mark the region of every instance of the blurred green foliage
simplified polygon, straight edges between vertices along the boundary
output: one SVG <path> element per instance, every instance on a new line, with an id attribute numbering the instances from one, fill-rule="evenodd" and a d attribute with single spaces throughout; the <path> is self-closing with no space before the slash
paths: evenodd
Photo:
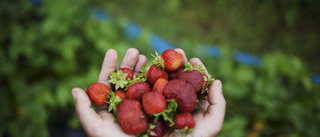
<path id="1" fill-rule="evenodd" d="M 75 113 L 71 93 L 72 87 L 79 87 L 85 89 L 91 83 L 96 82 L 105 53 L 109 48 L 117 49 L 120 61 L 126 50 L 131 47 L 137 48 L 143 54 L 150 58 L 150 53 L 154 52 L 149 43 L 149 37 L 152 31 L 169 40 L 185 50 L 188 57 L 199 57 L 213 76 L 223 81 L 223 90 L 227 103 L 227 111 L 224 126 L 220 136 L 232 137 L 237 136 L 319 136 L 320 119 L 319 114 L 320 103 L 319 94 L 320 85 L 313 84 L 310 78 L 310 64 L 319 59 L 318 55 L 314 57 L 317 50 L 319 28 L 315 27 L 320 18 L 314 18 L 319 13 L 317 2 L 311 0 L 279 1 L 224 1 L 220 0 L 195 2 L 191 1 L 141 1 L 137 2 L 120 0 L 111 2 L 82 0 L 43 0 L 40 7 L 36 7 L 29 1 L 20 0 L 13 3 L 8 0 L 1 0 L 0 5 L 0 45 L 0 89 L 2 94 L 0 98 L 0 136 L 12 136 L 16 137 L 29 136 L 40 137 L 53 135 L 52 127 L 60 122 L 66 123 L 68 128 L 73 129 L 81 128 Z M 263 65 L 259 67 L 251 67 L 235 62 L 233 56 L 235 48 L 258 54 L 263 56 Z M 143 29 L 141 35 L 136 39 L 129 39 L 125 37 L 124 27 L 129 19 L 136 21 L 148 29 Z M 204 56 L 195 45 L 219 44 L 221 49 L 221 56 L 215 58 Z M 93 6 L 106 10 L 113 14 L 108 20 L 98 20 L 91 14 Z M 292 53 L 305 56 L 306 61 L 302 61 L 299 57 L 286 53 Z"/>

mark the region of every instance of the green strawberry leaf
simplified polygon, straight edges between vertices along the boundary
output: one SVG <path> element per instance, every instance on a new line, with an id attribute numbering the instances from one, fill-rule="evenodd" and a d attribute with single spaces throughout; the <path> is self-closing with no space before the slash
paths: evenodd
<path id="1" fill-rule="evenodd" d="M 205 73 L 206 68 L 205 70 L 202 66 L 202 64 L 200 64 L 195 66 L 191 66 L 193 65 L 189 62 L 185 64 L 185 67 L 184 72 L 192 71 L 193 70 L 197 70 L 202 74 L 204 75 Z"/>
<path id="2" fill-rule="evenodd" d="M 185 128 L 181 129 L 175 129 L 175 132 L 177 132 L 176 137 L 178 134 L 182 134 L 183 137 L 186 137 L 187 134 L 190 134 L 191 137 L 193 137 L 191 133 L 194 129 L 189 129 L 187 125 Z"/>
<path id="3" fill-rule="evenodd" d="M 162 60 L 161 55 L 160 57 L 157 51 L 155 51 L 155 55 L 151 54 L 152 57 L 154 57 L 154 61 L 153 59 L 154 65 L 155 63 L 157 67 L 162 69 L 166 69 L 165 68 L 163 61 L 163 58 Z"/>
<path id="4" fill-rule="evenodd" d="M 119 89 L 120 87 L 123 88 L 128 84 L 128 80 L 126 78 L 128 75 L 128 73 L 123 73 L 123 71 L 119 69 L 115 72 L 111 72 L 110 75 L 110 79 L 111 80 L 107 81 L 113 84 L 115 84 L 115 90 Z"/>
<path id="5" fill-rule="evenodd" d="M 147 79 L 147 71 L 145 65 L 142 65 L 142 69 L 141 67 L 140 72 L 141 72 L 138 76 L 140 79 Z M 145 81 L 146 81 L 147 80 L 145 80 Z"/>
<path id="6" fill-rule="evenodd" d="M 106 96 L 110 99 L 109 100 L 105 102 L 108 104 L 109 104 L 108 112 L 112 111 L 113 110 L 114 115 L 118 116 L 116 115 L 118 115 L 117 107 L 119 104 L 123 99 L 119 98 L 116 96 L 115 96 L 114 92 L 110 91 L 109 93 L 110 94 Z"/>

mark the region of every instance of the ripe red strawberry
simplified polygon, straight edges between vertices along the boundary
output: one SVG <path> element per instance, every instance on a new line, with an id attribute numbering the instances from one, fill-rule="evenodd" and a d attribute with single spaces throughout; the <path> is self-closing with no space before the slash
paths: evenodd
<path id="1" fill-rule="evenodd" d="M 165 69 L 167 71 L 174 71 L 178 69 L 182 64 L 183 60 L 183 55 L 180 53 L 172 49 L 167 49 L 159 56 L 157 52 L 156 53 L 156 54 L 152 56 L 155 57 L 155 63 L 157 66 L 157 67 Z"/>
<path id="2" fill-rule="evenodd" d="M 133 79 L 133 75 L 134 75 L 133 71 L 129 68 L 128 68 L 124 67 L 126 68 L 121 68 L 118 70 L 122 70 L 124 74 L 127 73 L 129 74 L 127 76 L 126 79 Z"/>
<path id="3" fill-rule="evenodd" d="M 139 101 L 141 101 L 144 93 L 150 92 L 151 88 L 150 90 L 150 85 L 146 82 L 135 82 L 131 84 L 128 88 L 126 93 L 126 97 L 129 99 L 135 99 Z"/>
<path id="4" fill-rule="evenodd" d="M 193 117 L 190 112 L 182 112 L 184 113 L 180 113 L 176 114 L 176 115 L 173 120 L 174 120 L 175 124 L 175 126 L 174 124 L 175 129 L 179 129 L 177 134 L 182 133 L 183 135 L 184 136 L 192 131 L 195 126 L 195 122 L 193 118 Z"/>
<path id="5" fill-rule="evenodd" d="M 197 96 L 195 91 L 192 85 L 182 80 L 178 79 L 173 79 L 167 83 L 164 89 L 164 94 L 167 99 L 174 99 L 178 105 L 178 109 L 183 112 L 190 112 L 195 108 L 197 100 Z"/>
<path id="6" fill-rule="evenodd" d="M 115 96 L 122 99 L 126 99 L 126 93 L 122 90 L 116 90 L 118 91 L 114 92 Z"/>
<path id="7" fill-rule="evenodd" d="M 149 124 L 151 124 L 151 127 L 149 133 L 149 137 L 162 137 L 164 135 L 166 128 L 165 122 L 160 118 L 157 120 L 155 124 L 154 125 L 154 120 L 155 118 L 153 117 L 149 119 Z"/>
<path id="8" fill-rule="evenodd" d="M 158 80 L 156 79 L 163 78 L 167 80 L 168 79 L 168 75 L 163 69 L 159 68 L 154 64 L 149 68 L 147 76 L 148 83 L 151 85 L 155 85 L 153 84 Z"/>
<path id="9" fill-rule="evenodd" d="M 189 87 L 183 88 L 187 90 L 188 90 L 189 88 L 190 92 L 180 92 L 180 93 L 177 100 L 176 101 L 178 105 L 178 109 L 182 112 L 189 112 L 193 111 L 196 106 L 197 102 L 197 95 L 194 91 L 190 91 L 193 90 L 191 86 Z"/>
<path id="10" fill-rule="evenodd" d="M 124 132 L 128 134 L 137 134 L 141 133 L 146 130 L 148 125 L 148 121 L 147 117 L 143 111 L 141 106 L 140 102 L 134 99 L 125 99 L 119 104 L 118 111 L 118 115 L 117 117 L 119 121 L 121 127 Z"/>
<path id="11" fill-rule="evenodd" d="M 126 85 L 128 84 L 128 80 L 132 80 L 134 74 L 132 70 L 128 68 L 121 68 L 119 69 L 115 72 L 111 72 L 110 75 L 110 80 L 108 82 L 112 83 L 112 84 L 116 91 L 117 90 L 119 89 L 124 90 Z"/>
<path id="12" fill-rule="evenodd" d="M 165 70 L 169 71 L 173 71 L 178 69 L 181 65 L 183 61 L 183 55 L 180 53 L 172 49 L 166 49 L 166 50 L 162 52 L 161 57 L 163 60 L 163 64 L 165 68 Z"/>
<path id="13" fill-rule="evenodd" d="M 194 87 L 195 91 L 199 91 L 202 87 L 204 84 L 204 77 L 202 73 L 199 71 L 203 71 L 199 68 L 202 66 L 196 66 L 194 67 L 190 64 L 192 63 L 188 63 L 184 66 L 186 66 L 185 72 L 181 73 L 178 77 L 179 77 L 179 79 L 186 81 L 186 82 L 191 84 Z"/>
<path id="14" fill-rule="evenodd" d="M 92 102 L 93 101 L 96 105 L 101 106 L 107 103 L 104 102 L 107 101 L 108 101 L 107 95 L 109 95 L 110 90 L 108 86 L 102 83 L 93 83 L 89 85 L 87 89 L 87 92 Z"/>
<path id="15" fill-rule="evenodd" d="M 168 72 L 169 77 L 168 80 L 177 79 L 179 75 L 183 72 L 184 72 L 185 66 L 183 66 L 179 67 L 177 70 L 170 72 Z"/>
<path id="16" fill-rule="evenodd" d="M 169 81 L 163 78 L 159 78 L 155 83 L 153 86 L 152 91 L 152 92 L 156 92 L 162 94 L 163 94 L 163 91 L 165 86 L 168 82 Z"/>
<path id="17" fill-rule="evenodd" d="M 156 92 L 148 92 L 144 94 L 142 100 L 142 105 L 144 110 L 147 114 L 152 116 L 152 115 L 163 112 L 166 108 L 167 104 L 165 97 L 161 94 Z"/>
<path id="18" fill-rule="evenodd" d="M 184 129 L 187 125 L 189 130 L 190 129 L 191 129 L 195 127 L 195 122 L 193 118 L 193 117 L 190 112 L 181 112 L 177 114 L 176 115 L 173 120 L 174 120 L 175 124 L 174 127 L 177 129 Z"/>
<path id="19" fill-rule="evenodd" d="M 178 95 L 180 94 L 180 90 L 183 90 L 183 88 L 180 88 L 186 85 L 186 82 L 183 81 L 179 79 L 175 79 L 170 81 L 166 84 L 166 85 L 163 92 L 164 96 L 168 99 L 171 99 L 176 100 Z"/>

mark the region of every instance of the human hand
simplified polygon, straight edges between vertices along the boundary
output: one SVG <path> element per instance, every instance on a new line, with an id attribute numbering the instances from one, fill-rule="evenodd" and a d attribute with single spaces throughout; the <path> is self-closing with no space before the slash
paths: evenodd
<path id="1" fill-rule="evenodd" d="M 214 80 L 209 89 L 209 92 L 207 96 L 198 96 L 199 101 L 199 105 L 196 111 L 192 113 L 195 122 L 195 126 L 193 131 L 191 132 L 192 136 L 197 137 L 212 137 L 217 136 L 222 129 L 226 108 L 226 102 L 223 95 L 222 90 L 222 84 L 220 80 Z M 197 58 L 193 58 L 188 61 L 194 66 L 199 65 L 200 65 L 200 63 L 205 70 L 205 67 L 201 61 Z M 176 136 L 176 132 L 172 130 L 168 130 L 164 136 L 168 136 L 172 137 Z M 182 54 L 184 58 L 183 60 L 183 64 L 187 63 L 187 59 L 185 54 L 183 50 L 179 49 L 176 49 L 176 51 L 181 53 Z M 210 75 L 206 69 L 204 73 L 208 76 Z M 182 134 L 177 135 L 182 137 Z"/>
<path id="2" fill-rule="evenodd" d="M 115 116 L 111 113 L 107 112 L 107 107 L 105 106 L 98 107 L 96 113 L 91 107 L 91 102 L 88 96 L 82 89 L 78 88 L 74 88 L 72 91 L 75 101 L 77 114 L 82 125 L 88 136 L 131 136 L 124 133 L 118 123 L 114 123 Z M 221 131 L 224 119 L 226 103 L 222 93 L 221 85 L 221 81 L 215 80 L 211 86 L 209 90 L 208 96 L 199 98 L 199 106 L 197 110 L 193 114 L 194 119 L 196 123 L 195 127 L 191 134 L 194 136 L 215 136 Z M 138 75 L 143 64 L 146 65 L 147 58 L 143 55 L 139 55 L 139 52 L 135 49 L 129 49 L 126 54 L 119 66 L 119 68 L 128 67 L 132 69 L 136 75 Z M 110 83 L 108 83 L 109 77 L 110 72 L 114 72 L 117 64 L 117 52 L 113 50 L 108 50 L 105 57 L 101 70 L 98 81 L 99 82 L 106 84 L 111 87 Z M 197 58 L 192 58 L 189 62 L 194 66 L 203 63 Z M 187 59 L 183 50 L 179 49 L 175 49 L 182 54 L 184 58 L 182 63 L 187 63 Z M 176 136 L 176 132 L 172 131 L 167 131 L 164 136 Z M 205 74 L 209 75 L 206 69 Z"/>
<path id="3" fill-rule="evenodd" d="M 80 122 L 83 128 L 88 136 L 100 137 L 104 136 L 109 137 L 120 137 L 133 136 L 127 134 L 123 132 L 119 124 L 115 123 L 114 121 L 116 117 L 111 113 L 107 112 L 107 105 L 99 106 L 95 112 L 91 107 L 91 102 L 86 92 L 79 88 L 72 88 L 72 94 L 74 98 L 75 102 L 76 111 Z M 119 68 L 123 68 L 126 67 L 131 69 L 137 75 L 139 74 L 142 67 L 142 65 L 146 65 L 147 59 L 144 55 L 139 55 L 139 51 L 133 48 L 127 49 L 127 51 L 123 59 L 119 65 Z M 103 83 L 107 85 L 111 88 L 111 84 L 108 82 L 110 73 L 115 71 L 117 66 L 118 56 L 116 50 L 111 49 L 106 52 L 105 56 L 99 76 L 98 81 L 99 83 Z"/>

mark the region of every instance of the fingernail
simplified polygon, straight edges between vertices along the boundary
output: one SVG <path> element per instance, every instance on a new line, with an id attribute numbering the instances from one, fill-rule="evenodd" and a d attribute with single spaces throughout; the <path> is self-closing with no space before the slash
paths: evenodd
<path id="1" fill-rule="evenodd" d="M 222 92 L 222 84 L 221 82 L 218 86 L 220 92 Z"/>
<path id="2" fill-rule="evenodd" d="M 77 96 L 75 91 L 72 91 L 72 95 L 75 102 Z"/>

